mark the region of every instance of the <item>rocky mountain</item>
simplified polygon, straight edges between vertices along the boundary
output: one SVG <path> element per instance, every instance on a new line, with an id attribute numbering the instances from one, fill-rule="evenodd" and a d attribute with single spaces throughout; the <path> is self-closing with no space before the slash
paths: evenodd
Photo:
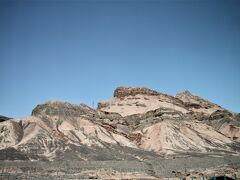
<path id="1" fill-rule="evenodd" d="M 111 99 L 98 104 L 98 109 L 102 111 L 109 112 L 114 112 L 118 113 L 123 116 L 126 116 L 136 114 L 142 114 L 147 112 L 151 110 L 155 110 L 161 108 L 167 108 L 182 112 L 183 114 L 192 113 L 201 115 L 208 116 L 217 110 L 225 110 L 221 107 L 204 99 L 199 97 L 192 94 L 188 91 L 182 93 L 178 93 L 175 97 L 165 94 L 161 93 L 145 88 L 123 87 L 118 87 L 114 92 L 114 97 Z"/>
<path id="2" fill-rule="evenodd" d="M 227 110 L 209 101 L 188 92 L 178 93 L 175 97 L 146 88 L 138 87 L 118 87 L 114 92 L 114 98 L 99 103 L 97 109 L 93 109 L 83 104 L 77 105 L 59 101 L 51 101 L 36 106 L 33 110 L 31 116 L 20 119 L 13 119 L 1 117 L 0 128 L 0 158 L 3 164 L 0 163 L 0 169 L 14 175 L 18 174 L 23 175 L 24 169 L 39 178 L 40 173 L 46 175 L 47 180 L 60 175 L 55 173 L 58 166 L 62 177 L 69 178 L 70 174 L 77 178 L 89 177 L 94 172 L 96 178 L 135 178 L 142 177 L 149 178 L 172 177 L 180 174 L 186 176 L 186 171 L 197 172 L 192 162 L 198 164 L 198 168 L 213 168 L 212 172 L 207 174 L 218 172 L 215 168 L 224 166 L 222 173 L 227 169 L 232 174 L 239 172 L 240 160 L 239 156 L 240 150 L 240 115 Z M 74 170 L 68 171 L 61 170 L 61 165 L 54 166 L 56 170 L 47 171 L 38 164 L 45 162 L 47 166 L 57 161 L 59 165 L 66 160 Z M 93 167 L 85 163 L 85 169 L 77 170 L 75 165 L 83 162 L 94 163 Z M 199 163 L 202 159 L 216 158 L 216 164 Z M 179 165 L 187 158 L 196 158 L 188 165 Z M 136 163 L 136 169 L 127 166 L 132 163 Z M 28 165 L 34 162 L 34 167 L 38 172 L 34 172 L 33 167 Z M 103 171 L 95 171 L 100 165 Z M 172 161 L 180 166 L 171 166 Z M 10 164 L 16 160 L 19 164 Z M 89 174 L 83 170 L 93 171 Z M 233 165 L 238 168 L 233 169 Z"/>

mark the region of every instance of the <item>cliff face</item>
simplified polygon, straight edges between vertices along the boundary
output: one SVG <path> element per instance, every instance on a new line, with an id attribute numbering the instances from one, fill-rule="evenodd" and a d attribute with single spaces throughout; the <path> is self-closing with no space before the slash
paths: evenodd
<path id="1" fill-rule="evenodd" d="M 240 151 L 240 116 L 202 98 L 194 95 L 189 92 L 178 93 L 175 97 L 145 88 L 119 87 L 114 92 L 114 96 L 112 99 L 99 103 L 97 111 L 83 104 L 75 105 L 69 103 L 57 101 L 50 101 L 44 104 L 37 105 L 33 110 L 31 116 L 23 118 L 19 120 L 13 119 L 4 121 L 0 123 L 0 160 L 22 160 L 26 161 L 39 160 L 49 161 L 60 160 L 78 160 L 82 161 L 97 160 L 105 161 L 108 160 L 135 160 L 139 161 L 152 160 L 159 157 L 178 156 L 193 154 L 193 156 L 201 154 L 218 156 L 227 155 L 239 155 Z"/>

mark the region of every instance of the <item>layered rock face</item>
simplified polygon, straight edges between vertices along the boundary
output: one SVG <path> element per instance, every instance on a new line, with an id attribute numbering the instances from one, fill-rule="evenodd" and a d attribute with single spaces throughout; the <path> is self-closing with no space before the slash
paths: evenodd
<path id="1" fill-rule="evenodd" d="M 199 97 L 192 94 L 188 91 L 182 93 L 178 93 L 175 97 L 152 90 L 147 88 L 131 87 L 118 87 L 114 92 L 114 97 L 111 99 L 98 104 L 98 109 L 102 111 L 109 112 L 115 112 L 121 114 L 122 116 L 126 116 L 134 114 L 142 114 L 147 112 L 151 110 L 155 110 L 159 108 L 167 108 L 182 112 L 183 114 L 189 113 L 193 113 L 208 117 L 209 115 L 217 110 L 224 110 L 223 108 L 202 98 Z"/>
<path id="2" fill-rule="evenodd" d="M 188 108 L 189 111 L 192 111 L 201 113 L 209 115 L 218 110 L 224 110 L 221 106 L 217 105 L 202 98 L 198 96 L 196 96 L 192 94 L 188 91 L 184 91 L 186 92 L 178 93 L 176 96 L 176 98 L 181 100 L 183 102 L 184 106 Z"/>
<path id="3" fill-rule="evenodd" d="M 114 92 L 114 97 L 111 99 L 98 104 L 98 110 L 100 110 L 106 112 L 113 112 L 118 113 L 123 116 L 126 116 L 136 114 L 143 114 L 149 112 L 147 111 L 155 110 L 159 108 L 169 108 L 183 113 L 187 113 L 188 111 L 185 107 L 182 101 L 178 99 L 168 95 L 160 93 L 157 92 L 146 88 L 122 87 L 118 87 Z"/>
<path id="4" fill-rule="evenodd" d="M 137 88 L 127 87 L 118 87 L 114 92 L 114 97 L 121 98 L 123 98 L 127 96 L 135 96 L 139 94 L 144 95 L 152 96 L 157 95 L 158 95 L 160 94 L 156 91 L 146 88 L 136 87 Z"/>
<path id="5" fill-rule="evenodd" d="M 1 161 L 8 160 L 37 161 L 58 161 L 62 160 L 75 161 L 139 161 L 143 163 L 152 170 L 142 174 L 143 177 L 150 175 L 155 178 L 158 170 L 154 169 L 148 162 L 155 162 L 155 159 L 196 156 L 223 156 L 234 155 L 239 156 L 240 150 L 240 118 L 239 114 L 231 112 L 215 104 L 188 92 L 178 93 L 175 97 L 149 89 L 140 87 L 119 87 L 114 92 L 114 96 L 112 99 L 99 103 L 97 110 L 91 108 L 83 104 L 75 105 L 66 102 L 54 101 L 50 101 L 44 104 L 37 105 L 30 116 L 20 119 L 5 119 L 0 124 L 0 157 Z"/>

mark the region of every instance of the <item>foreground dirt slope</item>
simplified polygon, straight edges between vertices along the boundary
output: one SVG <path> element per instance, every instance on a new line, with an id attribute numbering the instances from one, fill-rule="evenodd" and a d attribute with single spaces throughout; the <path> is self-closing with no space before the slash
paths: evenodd
<path id="1" fill-rule="evenodd" d="M 155 178 L 153 165 L 156 159 L 167 159 L 184 157 L 213 156 L 221 157 L 228 156 L 234 156 L 238 157 L 240 152 L 240 115 L 229 111 L 217 105 L 187 91 L 182 93 L 178 93 L 175 97 L 146 88 L 138 87 L 119 87 L 114 92 L 114 96 L 112 99 L 99 103 L 97 110 L 91 108 L 83 104 L 77 105 L 59 101 L 50 101 L 36 106 L 33 110 L 31 116 L 20 119 L 13 119 L 5 118 L 0 124 L 0 159 L 3 161 L 11 161 L 20 160 L 25 162 L 38 161 L 59 161 L 63 160 L 72 161 L 137 161 L 147 163 L 147 167 L 151 169 L 144 174 L 135 174 L 137 177 L 150 175 Z"/>

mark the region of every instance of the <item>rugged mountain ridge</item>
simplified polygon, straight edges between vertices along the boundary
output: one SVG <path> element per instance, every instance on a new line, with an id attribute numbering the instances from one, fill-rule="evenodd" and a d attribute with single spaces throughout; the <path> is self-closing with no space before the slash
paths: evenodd
<path id="1" fill-rule="evenodd" d="M 226 156 L 230 155 L 239 156 L 240 150 L 240 115 L 229 111 L 219 106 L 200 97 L 194 95 L 187 91 L 176 95 L 175 97 L 146 88 L 138 87 L 119 87 L 114 92 L 114 96 L 112 99 L 99 103 L 97 109 L 93 109 L 83 104 L 77 105 L 59 101 L 50 101 L 36 106 L 33 110 L 31 116 L 20 119 L 8 119 L 0 123 L 0 160 L 7 160 L 38 161 L 58 161 L 62 160 L 87 161 L 135 161 L 148 162 L 158 158 L 163 158 L 189 156 Z"/>
<path id="2" fill-rule="evenodd" d="M 114 98 L 105 101 L 98 104 L 98 109 L 102 111 L 109 112 L 113 112 L 121 114 L 122 116 L 126 116 L 134 114 L 142 114 L 147 112 L 153 110 L 160 108 L 167 108 L 176 110 L 181 112 L 185 114 L 188 113 L 192 113 L 196 114 L 200 118 L 207 118 L 209 115 L 217 110 L 225 110 L 221 106 L 217 105 L 202 98 L 194 95 L 187 91 L 180 93 L 178 93 L 175 97 L 152 90 L 147 88 L 136 87 L 118 87 L 114 92 Z"/>

